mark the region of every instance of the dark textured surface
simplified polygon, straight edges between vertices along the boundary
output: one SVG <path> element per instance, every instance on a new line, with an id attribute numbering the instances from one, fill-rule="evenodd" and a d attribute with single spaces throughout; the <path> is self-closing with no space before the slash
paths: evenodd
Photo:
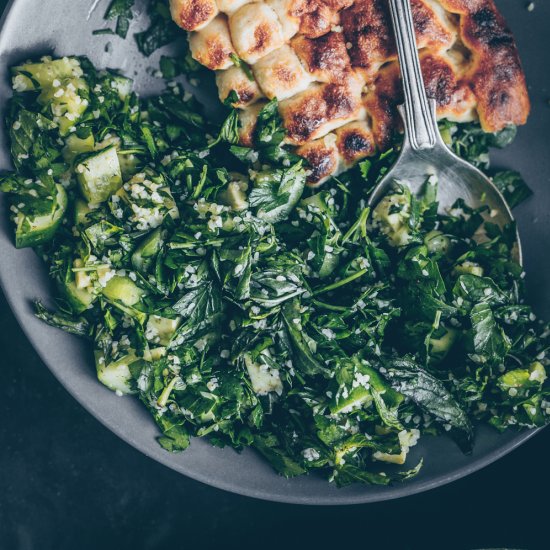
<path id="1" fill-rule="evenodd" d="M 550 442 L 548 429 L 497 463 L 465 479 L 433 491 L 393 502 L 345 508 L 311 508 L 267 503 L 236 496 L 198 484 L 146 458 L 113 435 L 89 415 L 63 390 L 32 350 L 1 297 L 0 302 L 0 365 L 2 374 L 0 392 L 0 550 L 127 549 L 238 547 L 351 547 L 398 549 L 463 549 L 498 547 L 545 549 L 550 546 L 546 534 L 545 505 L 538 502 L 548 492 L 550 477 L 546 452 Z M 550 90 L 536 90 L 535 101 L 543 101 Z M 522 19 L 537 17 L 537 10 Z"/>

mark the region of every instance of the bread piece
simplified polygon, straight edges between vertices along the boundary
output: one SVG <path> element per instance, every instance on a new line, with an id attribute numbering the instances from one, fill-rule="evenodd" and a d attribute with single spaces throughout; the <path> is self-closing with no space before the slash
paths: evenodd
<path id="1" fill-rule="evenodd" d="M 380 67 L 386 62 L 396 59 L 397 55 L 387 0 L 357 0 L 353 5 L 341 12 L 341 23 L 347 43 L 353 67 L 361 67 L 364 71 L 368 82 L 372 81 Z M 434 7 L 432 3 L 426 0 L 411 0 L 411 4 L 417 39 L 418 48 L 427 48 L 431 51 L 442 51 L 450 48 L 456 38 L 456 28 L 451 18 L 442 10 Z"/>
<path id="2" fill-rule="evenodd" d="M 232 104 L 233 107 L 242 109 L 254 103 L 263 96 L 256 80 L 251 80 L 244 70 L 239 67 L 233 66 L 225 70 L 216 72 L 216 82 L 220 100 L 224 102 L 232 91 L 235 91 L 239 99 L 238 101 Z"/>
<path id="3" fill-rule="evenodd" d="M 296 53 L 308 71 L 316 81 L 323 82 L 337 82 L 345 79 L 346 75 L 351 69 L 351 64 L 345 44 L 344 35 L 340 32 L 329 32 L 323 36 L 315 39 L 306 38 L 303 34 L 294 38 L 291 43 Z"/>
<path id="4" fill-rule="evenodd" d="M 185 30 L 190 31 L 194 31 L 199 30 L 205 27 L 215 18 L 219 11 L 215 0 L 170 0 L 170 9 L 173 20 L 181 27 Z"/>
<path id="5" fill-rule="evenodd" d="M 276 97 L 280 101 L 285 99 L 305 90 L 311 82 L 311 78 L 305 70 L 300 61 L 290 46 L 285 45 L 269 54 L 261 59 L 254 65 L 253 70 L 255 78 L 259 86 L 267 98 L 271 99 Z"/>
<path id="6" fill-rule="evenodd" d="M 375 154 L 376 149 L 373 132 L 370 126 L 366 120 L 362 120 L 349 123 L 335 131 L 336 139 L 336 145 L 344 168 L 347 169 L 352 166 L 358 161 Z"/>
<path id="7" fill-rule="evenodd" d="M 445 53 L 433 54 L 425 50 L 420 55 L 422 73 L 428 96 L 436 100 L 438 119 L 445 118 L 452 120 L 463 122 L 475 120 L 476 98 L 467 82 L 461 76 L 460 68 L 456 66 L 451 56 Z M 375 140 L 379 149 L 384 150 L 390 146 L 395 130 L 400 128 L 402 124 L 400 116 L 397 111 L 397 106 L 403 102 L 403 93 L 398 62 L 392 62 L 381 69 L 375 82 L 366 97 L 366 108 L 371 117 Z"/>
<path id="8" fill-rule="evenodd" d="M 305 4 L 305 0 L 266 0 L 266 4 L 275 12 L 277 16 L 282 29 L 283 37 L 285 42 L 289 40 L 298 33 L 300 26 Z"/>
<path id="9" fill-rule="evenodd" d="M 253 0 L 217 0 L 217 4 L 219 11 L 229 15 L 237 11 L 241 7 L 246 4 Z"/>
<path id="10" fill-rule="evenodd" d="M 338 12 L 321 0 L 305 0 L 303 11 L 301 18 L 300 33 L 309 38 L 316 38 L 322 36 L 330 31 L 334 25 L 338 25 L 339 21 L 339 17 Z"/>
<path id="11" fill-rule="evenodd" d="M 181 27 L 200 30 L 190 33 L 192 55 L 200 62 L 217 71 L 216 79 L 222 101 L 234 89 L 240 99 L 234 105 L 242 110 L 242 143 L 252 147 L 257 114 L 265 103 L 261 97 L 278 98 L 282 122 L 287 132 L 286 143 L 298 147 L 298 151 L 309 159 L 312 171 L 310 181 L 321 182 L 365 157 L 392 146 L 395 134 L 403 128 L 397 109 L 403 98 L 395 44 L 387 0 L 222 0 L 215 4 L 198 0 L 171 0 L 172 14 Z M 485 131 L 496 132 L 512 124 L 519 125 L 526 121 L 530 108 L 525 79 L 513 37 L 493 0 L 411 0 L 418 47 L 428 96 L 436 98 L 438 117 L 460 122 L 478 120 Z M 250 82 L 243 69 L 233 66 L 231 52 L 247 62 L 256 79 Z"/>
<path id="12" fill-rule="evenodd" d="M 256 2 L 245 5 L 230 16 L 229 25 L 234 46 L 240 58 L 249 64 L 253 64 L 266 55 L 284 44 L 282 29 L 276 14 L 266 3 Z"/>
<path id="13" fill-rule="evenodd" d="M 332 130 L 361 117 L 364 111 L 361 99 L 361 91 L 364 83 L 355 75 L 350 75 L 340 83 L 318 84 L 313 85 L 305 91 L 280 103 L 280 111 L 287 134 L 288 144 L 300 145 L 323 136 Z"/>
<path id="14" fill-rule="evenodd" d="M 336 138 L 335 134 L 331 133 L 321 138 L 307 143 L 297 148 L 296 153 L 307 161 L 308 165 L 308 172 L 307 181 L 310 186 L 316 186 L 321 184 L 331 177 L 337 175 L 340 171 L 340 157 L 336 143 Z"/>
<path id="15" fill-rule="evenodd" d="M 203 65 L 212 70 L 221 70 L 226 69 L 234 65 L 230 56 L 236 53 L 232 43 L 226 16 L 220 13 L 206 28 L 189 34 L 189 44 L 191 53 L 193 58 Z"/>

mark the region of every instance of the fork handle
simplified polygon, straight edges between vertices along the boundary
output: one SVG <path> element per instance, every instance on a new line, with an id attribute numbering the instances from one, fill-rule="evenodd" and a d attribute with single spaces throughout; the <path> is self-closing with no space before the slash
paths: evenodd
<path id="1" fill-rule="evenodd" d="M 390 11 L 395 33 L 395 37 L 405 97 L 404 108 L 399 110 L 404 114 L 405 134 L 413 150 L 422 150 L 434 148 L 437 142 L 438 130 L 435 114 L 435 102 L 427 98 L 416 45 L 416 39 L 412 14 L 410 0 L 389 0 Z"/>

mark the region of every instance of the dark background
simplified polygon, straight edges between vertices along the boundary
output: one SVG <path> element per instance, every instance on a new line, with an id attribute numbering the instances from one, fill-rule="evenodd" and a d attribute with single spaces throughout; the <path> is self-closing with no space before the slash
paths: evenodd
<path id="1" fill-rule="evenodd" d="M 196 483 L 150 460 L 114 436 L 71 398 L 44 366 L 24 336 L 0 292 L 0 550 L 66 550 L 188 548 L 295 548 L 359 548 L 395 550 L 471 550 L 475 548 L 518 548 L 533 550 L 550 548 L 546 525 L 550 474 L 548 466 L 549 429 L 497 463 L 469 477 L 433 491 L 397 501 L 350 507 L 305 507 L 264 502 L 230 494 Z M 0 12 L 6 2 L 0 0 Z"/>

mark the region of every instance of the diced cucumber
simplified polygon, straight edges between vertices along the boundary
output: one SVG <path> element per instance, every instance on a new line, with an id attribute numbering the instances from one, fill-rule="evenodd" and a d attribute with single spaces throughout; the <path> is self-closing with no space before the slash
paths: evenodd
<path id="1" fill-rule="evenodd" d="M 117 75 L 112 78 L 111 83 L 111 87 L 118 92 L 119 98 L 123 101 L 132 93 L 133 87 L 133 82 L 131 79 L 118 75 Z"/>
<path id="2" fill-rule="evenodd" d="M 198 419 L 201 424 L 205 424 L 211 422 L 215 420 L 215 415 L 213 409 L 209 411 L 201 414 Z"/>
<path id="3" fill-rule="evenodd" d="M 55 87 L 54 82 L 83 76 L 83 71 L 77 58 L 64 58 L 53 60 L 45 57 L 42 62 L 36 63 L 28 63 L 12 68 L 13 78 L 13 86 L 16 91 L 30 91 L 40 89 Z"/>
<path id="4" fill-rule="evenodd" d="M 84 73 L 77 58 L 65 58 L 54 60 L 45 57 L 41 63 L 34 63 L 24 64 L 13 69 L 13 86 L 16 91 L 24 91 L 41 90 L 38 100 L 40 104 L 49 107 L 56 123 L 58 123 L 61 135 L 67 135 L 87 108 L 88 102 L 80 97 L 79 90 L 88 91 L 88 85 L 82 77 Z"/>
<path id="5" fill-rule="evenodd" d="M 91 285 L 91 279 L 89 275 L 87 273 L 78 271 L 75 275 L 75 281 L 76 287 L 80 290 L 81 290 L 85 289 Z"/>
<path id="6" fill-rule="evenodd" d="M 443 334 L 437 337 L 433 336 L 429 339 L 429 350 L 431 354 L 436 356 L 438 359 L 442 359 L 446 356 L 456 340 L 459 334 L 457 330 L 452 328 L 445 328 Z"/>
<path id="7" fill-rule="evenodd" d="M 130 394 L 135 393 L 131 386 L 132 377 L 130 370 L 130 365 L 135 362 L 140 360 L 132 351 L 116 361 L 106 363 L 104 355 L 99 351 L 95 351 L 97 376 L 100 382 L 113 391 L 117 391 L 126 394 Z"/>
<path id="8" fill-rule="evenodd" d="M 121 138 L 115 134 L 111 133 L 108 137 L 97 143 L 95 149 L 98 151 L 105 149 L 110 146 L 114 146 L 116 149 L 124 182 L 128 180 L 139 171 L 139 160 L 137 156 L 130 152 L 121 152 L 122 144 Z"/>
<path id="9" fill-rule="evenodd" d="M 540 384 L 543 384 L 547 378 L 546 370 L 540 361 L 535 361 L 529 366 L 530 380 L 534 381 Z"/>
<path id="10" fill-rule="evenodd" d="M 109 300 L 122 303 L 124 306 L 132 307 L 140 302 L 145 292 L 132 281 L 129 277 L 116 275 L 110 279 L 102 290 L 102 294 Z"/>
<path id="11" fill-rule="evenodd" d="M 461 264 L 454 266 L 454 272 L 459 275 L 466 274 L 476 275 L 474 276 L 482 277 L 484 273 L 483 267 L 476 263 L 470 261 L 466 261 Z"/>
<path id="12" fill-rule="evenodd" d="M 220 193 L 219 198 L 219 202 L 231 207 L 234 211 L 240 211 L 248 208 L 246 189 L 246 183 L 234 181 L 228 184 L 227 189 Z"/>
<path id="13" fill-rule="evenodd" d="M 76 271 L 74 274 L 74 280 L 62 283 L 62 291 L 71 308 L 75 314 L 79 314 L 85 311 L 94 301 L 98 297 L 92 291 L 92 280 L 88 272 L 84 271 Z M 85 265 L 81 259 L 76 259 L 73 263 L 74 268 L 81 268 Z"/>
<path id="14" fill-rule="evenodd" d="M 442 255 L 447 254 L 451 246 L 451 242 L 449 238 L 440 231 L 436 230 L 431 230 L 433 231 L 428 232 L 424 238 L 424 244 L 428 249 L 429 253 L 434 254 L 440 254 Z"/>
<path id="15" fill-rule="evenodd" d="M 133 253 L 131 259 L 133 267 L 138 271 L 143 274 L 147 273 L 153 265 L 156 257 L 163 245 L 162 232 L 161 228 L 158 228 L 145 238 Z"/>
<path id="16" fill-rule="evenodd" d="M 84 271 L 75 271 L 75 282 L 77 289 L 81 290 L 91 286 L 92 282 L 89 274 Z M 81 268 L 85 265 L 81 259 L 76 259 L 73 263 L 74 268 Z"/>
<path id="17" fill-rule="evenodd" d="M 371 393 L 368 389 L 360 385 L 349 392 L 348 397 L 339 397 L 338 399 L 334 398 L 331 402 L 329 407 L 332 414 L 336 414 L 342 412 L 347 412 L 361 408 L 372 401 Z"/>
<path id="18" fill-rule="evenodd" d="M 372 215 L 372 220 L 374 225 L 379 227 L 381 232 L 388 238 L 388 242 L 393 246 L 399 247 L 408 244 L 410 237 L 410 229 L 409 225 L 410 213 L 410 201 L 406 194 L 391 194 L 383 198 L 374 209 Z"/>
<path id="19" fill-rule="evenodd" d="M 393 464 L 402 465 L 405 463 L 407 455 L 408 454 L 402 451 L 398 454 L 392 454 L 376 451 L 373 455 L 373 459 L 380 461 Z"/>
<path id="20" fill-rule="evenodd" d="M 16 217 L 16 248 L 23 248 L 38 245 L 48 241 L 53 237 L 63 218 L 68 202 L 66 191 L 61 185 L 57 184 L 56 189 L 57 193 L 54 201 L 47 201 L 43 199 L 26 199 L 29 203 L 24 212 L 20 211 Z M 41 213 L 37 215 L 30 214 L 32 211 Z"/>
<path id="21" fill-rule="evenodd" d="M 329 404 L 329 408 L 332 414 L 343 413 L 348 413 L 354 410 L 370 406 L 373 401 L 373 394 L 371 391 L 371 386 L 375 387 L 376 392 L 382 394 L 390 390 L 376 372 L 364 362 L 356 358 L 353 358 L 349 361 L 342 362 L 336 370 L 331 387 L 332 398 Z M 393 400 L 397 397 L 392 395 Z"/>
<path id="22" fill-rule="evenodd" d="M 151 315 L 148 320 L 146 330 L 146 337 L 164 346 L 169 344 L 171 339 L 180 324 L 180 319 L 172 319 L 166 318 L 156 315 Z"/>
<path id="23" fill-rule="evenodd" d="M 87 90 L 88 86 L 83 79 L 71 79 L 57 88 L 47 88 L 43 90 L 38 99 L 39 103 L 45 106 L 50 106 L 54 120 L 59 126 L 59 131 L 62 136 L 69 134 L 82 115 L 88 107 L 88 101 L 80 96 L 79 90 Z"/>
<path id="24" fill-rule="evenodd" d="M 167 351 L 166 347 L 161 346 L 144 351 L 144 359 L 149 362 L 156 361 L 160 359 L 166 355 Z"/>
<path id="25" fill-rule="evenodd" d="M 507 392 L 512 388 L 527 388 L 539 386 L 543 384 L 547 377 L 545 368 L 539 361 L 535 361 L 530 365 L 528 369 L 514 369 L 503 374 L 497 379 L 497 383 L 500 389 Z"/>
<path id="26" fill-rule="evenodd" d="M 140 288 L 128 277 L 116 275 L 110 279 L 102 290 L 103 296 L 113 305 L 127 315 L 133 318 L 140 324 L 144 324 L 147 319 L 147 314 L 136 307 L 140 302 L 145 292 Z"/>
<path id="27" fill-rule="evenodd" d="M 259 395 L 265 395 L 271 392 L 281 393 L 283 389 L 282 382 L 279 375 L 279 372 L 271 369 L 266 365 L 261 365 L 260 363 L 253 361 L 248 353 L 244 355 L 245 365 L 249 376 L 253 391 Z"/>
<path id="28" fill-rule="evenodd" d="M 87 310 L 97 297 L 93 293 L 86 289 L 78 288 L 76 282 L 70 281 L 64 285 L 63 291 L 66 299 L 75 314 L 79 314 Z"/>
<path id="29" fill-rule="evenodd" d="M 94 151 L 95 145 L 94 135 L 91 133 L 85 138 L 78 137 L 78 135 L 73 133 L 66 138 L 66 144 L 63 151 L 64 160 L 68 163 L 72 163 L 75 157 L 83 153 L 88 153 Z"/>
<path id="30" fill-rule="evenodd" d="M 376 451 L 373 455 L 373 459 L 381 461 L 401 465 L 405 463 L 408 454 L 411 447 L 415 446 L 417 444 L 419 437 L 419 431 L 415 429 L 409 431 L 403 430 L 398 434 L 400 444 L 401 452 L 397 454 L 392 454 Z"/>
<path id="31" fill-rule="evenodd" d="M 123 182 L 116 147 L 112 146 L 95 153 L 81 162 L 76 167 L 76 172 L 81 191 L 86 200 L 90 203 L 98 204 L 105 201 L 121 187 Z"/>
<path id="32" fill-rule="evenodd" d="M 86 225 L 90 221 L 87 217 L 92 210 L 89 208 L 88 203 L 81 199 L 76 199 L 74 207 L 74 219 L 76 225 Z"/>

